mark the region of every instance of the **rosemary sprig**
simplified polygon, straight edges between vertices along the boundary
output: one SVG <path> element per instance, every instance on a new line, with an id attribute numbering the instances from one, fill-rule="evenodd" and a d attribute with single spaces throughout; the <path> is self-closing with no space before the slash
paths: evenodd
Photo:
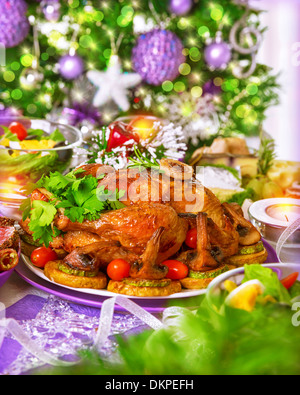
<path id="1" fill-rule="evenodd" d="M 262 175 L 267 175 L 267 174 L 272 167 L 275 159 L 276 159 L 275 146 L 275 141 L 272 139 L 262 138 L 261 140 L 260 147 L 257 152 L 258 158 L 258 173 Z"/>

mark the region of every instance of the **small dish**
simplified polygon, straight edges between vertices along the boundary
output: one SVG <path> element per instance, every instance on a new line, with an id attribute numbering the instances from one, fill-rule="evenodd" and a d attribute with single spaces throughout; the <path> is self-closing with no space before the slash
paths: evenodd
<path id="1" fill-rule="evenodd" d="M 11 144 L 10 148 L 0 146 L 0 212 L 5 216 L 18 220 L 20 219 L 19 208 L 25 198 L 25 196 L 19 191 L 25 186 L 38 180 L 41 176 L 53 171 L 59 171 L 62 173 L 79 164 L 80 158 L 74 156 L 74 148 L 82 145 L 82 136 L 79 130 L 71 126 L 56 123 L 45 120 L 22 118 L 0 118 L 0 140 L 2 131 L 1 126 L 9 127 L 12 122 L 17 122 L 21 124 L 28 130 L 30 129 L 43 131 L 46 137 L 58 129 L 66 141 L 58 143 L 54 148 L 48 149 L 26 149 L 18 148 L 18 144 Z"/>
<path id="2" fill-rule="evenodd" d="M 8 271 L 2 272 L 0 272 L 0 288 L 7 282 L 13 273 L 15 269 L 15 268 Z M 18 255 L 20 261 L 21 251 L 21 245 L 19 245 Z"/>

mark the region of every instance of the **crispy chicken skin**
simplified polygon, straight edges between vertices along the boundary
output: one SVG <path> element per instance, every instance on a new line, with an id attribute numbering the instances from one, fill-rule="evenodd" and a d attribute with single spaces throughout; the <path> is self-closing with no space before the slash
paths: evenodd
<path id="1" fill-rule="evenodd" d="M 227 215 L 231 220 L 234 227 L 239 234 L 239 244 L 246 246 L 254 244 L 260 241 L 261 235 L 257 229 L 248 221 L 240 214 L 234 206 L 224 202 L 223 207 Z"/>
<path id="2" fill-rule="evenodd" d="M 69 252 L 75 247 L 80 247 L 97 242 L 104 241 L 116 241 L 123 247 L 133 254 L 140 255 L 144 253 L 148 242 L 151 238 L 154 232 L 162 226 L 165 230 L 160 243 L 160 250 L 158 254 L 158 263 L 162 262 L 177 253 L 181 247 L 186 237 L 188 226 L 187 222 L 183 219 L 179 217 L 173 208 L 166 205 L 153 203 L 144 203 L 139 205 L 127 207 L 119 210 L 115 210 L 103 213 L 99 219 L 94 221 L 85 221 L 82 223 L 74 223 L 62 214 L 58 215 L 54 220 L 54 224 L 57 228 L 65 233 L 62 248 Z M 21 222 L 22 227 L 27 233 L 31 234 L 29 227 L 29 221 Z M 61 243 L 61 239 L 56 240 Z"/>
<path id="3" fill-rule="evenodd" d="M 65 263 L 74 268 L 86 271 L 84 270 L 106 269 L 109 263 L 116 259 L 122 259 L 127 261 L 132 265 L 139 260 L 140 256 L 132 252 L 121 246 L 119 242 L 115 241 L 100 241 L 89 244 L 88 243 L 80 247 L 78 246 L 72 249 L 69 254 L 65 259 Z M 69 238 L 71 233 L 73 235 L 71 236 L 76 238 L 76 232 L 69 232 L 65 235 Z"/>
<path id="4" fill-rule="evenodd" d="M 52 241 L 52 248 L 61 248 L 70 254 L 64 260 L 69 266 L 86 271 L 105 268 L 114 259 L 126 259 L 132 266 L 131 277 L 157 280 L 165 277 L 167 270 L 160 264 L 170 258 L 175 256 L 195 271 L 207 271 L 218 267 L 229 257 L 238 254 L 239 245 L 252 245 L 261 239 L 259 232 L 244 217 L 241 209 L 236 205 L 222 204 L 212 192 L 197 181 L 187 165 L 176 161 L 165 160 L 164 166 L 167 171 L 163 173 L 149 170 L 127 169 L 116 171 L 110 166 L 102 165 L 86 165 L 80 168 L 84 171 L 78 173 L 77 177 L 91 175 L 98 178 L 100 186 L 112 191 L 119 190 L 125 191 L 125 196 L 120 199 L 126 208 L 103 212 L 98 220 L 90 221 L 86 220 L 82 223 L 72 222 L 64 214 L 63 208 L 59 210 L 53 222 L 56 227 L 64 233 Z M 188 230 L 197 227 L 198 241 L 196 250 L 186 251 L 185 241 Z M 52 196 L 44 188 L 38 188 L 32 194 L 31 199 L 48 201 Z M 30 235 L 29 220 L 20 223 L 22 227 Z M 186 165 L 188 171 L 183 175 L 176 167 L 185 171 Z"/>
<path id="5" fill-rule="evenodd" d="M 58 216 L 54 222 L 58 229 L 64 232 L 75 231 L 84 231 L 98 236 L 105 241 L 118 241 L 121 246 L 136 254 L 141 255 L 145 250 L 147 244 L 156 230 L 161 227 L 164 227 L 165 231 L 161 239 L 160 250 L 158 257 L 158 262 L 162 262 L 172 256 L 179 250 L 185 239 L 188 228 L 187 224 L 183 219 L 179 218 L 176 212 L 172 208 L 165 205 L 152 203 L 146 203 L 140 205 L 127 207 L 123 209 L 111 211 L 102 214 L 99 220 L 91 221 L 85 221 L 82 223 L 73 223 L 62 215 Z"/>
<path id="6" fill-rule="evenodd" d="M 220 227 L 224 225 L 222 216 L 224 213 L 219 200 L 213 193 L 194 178 L 186 180 L 174 179 L 168 177 L 162 173 L 152 172 L 148 169 L 141 172 L 137 169 L 125 169 L 114 173 L 105 171 L 106 176 L 99 182 L 99 186 L 103 186 L 109 190 L 113 191 L 117 188 L 126 192 L 126 195 L 120 200 L 127 206 L 141 204 L 148 202 L 154 202 L 169 205 L 178 213 L 191 213 L 206 212 L 213 221 Z M 88 173 L 101 175 L 104 170 L 104 166 L 100 165 L 93 165 L 89 168 Z"/>

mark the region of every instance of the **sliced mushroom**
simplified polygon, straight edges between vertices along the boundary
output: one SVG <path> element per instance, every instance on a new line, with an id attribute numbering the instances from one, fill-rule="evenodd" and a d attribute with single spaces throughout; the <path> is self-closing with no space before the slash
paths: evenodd
<path id="1" fill-rule="evenodd" d="M 160 162 L 160 167 L 164 174 L 169 177 L 178 180 L 184 180 L 186 181 L 192 179 L 194 172 L 193 167 L 179 161 L 170 159 L 163 158 Z"/>
<path id="2" fill-rule="evenodd" d="M 82 247 L 77 248 L 73 250 L 70 254 L 65 257 L 64 262 L 72 268 L 81 270 L 86 271 L 94 271 L 98 269 L 99 265 L 99 261 L 96 256 L 100 251 L 109 247 L 113 247 L 117 245 L 117 242 L 110 242 L 104 241 L 95 243 Z"/>

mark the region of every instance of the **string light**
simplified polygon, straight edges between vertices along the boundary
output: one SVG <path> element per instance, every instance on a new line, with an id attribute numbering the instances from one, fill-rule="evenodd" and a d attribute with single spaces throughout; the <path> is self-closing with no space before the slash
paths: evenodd
<path id="1" fill-rule="evenodd" d="M 157 26 L 172 30 L 177 28 L 184 47 L 183 53 L 187 60 L 179 66 L 180 77 L 173 81 L 165 81 L 156 89 L 145 84 L 135 90 L 133 98 L 140 99 L 138 103 L 131 99 L 131 104 L 136 103 L 138 109 L 146 108 L 153 113 L 158 112 L 168 116 L 168 109 L 156 98 L 159 94 L 166 99 L 169 95 L 186 94 L 195 99 L 205 96 L 204 84 L 211 80 L 215 87 L 220 87 L 220 94 L 212 96 L 212 102 L 224 109 L 221 128 L 225 129 L 236 118 L 240 123 L 252 120 L 256 122 L 262 118 L 262 110 L 257 108 L 270 93 L 269 73 L 260 67 L 259 72 L 266 78 L 262 89 L 262 80 L 255 73 L 248 78 L 231 77 L 231 75 L 239 64 L 239 56 L 236 52 L 234 59 L 226 69 L 226 73 L 221 70 L 219 75 L 211 75 L 204 62 L 203 52 L 207 37 L 214 41 L 217 30 L 222 32 L 224 41 L 229 42 L 228 33 L 236 22 L 241 21 L 241 6 L 225 7 L 226 1 L 195 2 L 195 12 L 185 16 L 167 15 L 158 12 L 159 7 L 155 7 L 155 16 L 152 8 L 144 7 L 140 0 L 117 0 L 113 2 L 108 0 L 99 0 L 95 9 L 92 1 L 66 0 L 69 10 L 54 24 L 37 15 L 30 15 L 29 19 L 32 25 L 37 26 L 40 34 L 45 36 L 40 58 L 44 69 L 47 73 L 47 81 L 43 81 L 39 92 L 23 92 L 16 84 L 23 69 L 32 67 L 36 60 L 27 44 L 18 48 L 19 56 L 7 67 L 3 69 L 1 98 L 9 106 L 15 101 L 20 101 L 21 92 L 25 110 L 33 112 L 32 102 L 36 93 L 40 102 L 50 104 L 58 89 L 64 92 L 68 91 L 66 84 L 51 75 L 59 73 L 55 62 L 58 56 L 71 49 L 84 58 L 87 70 L 105 70 L 114 50 L 110 42 L 114 41 L 120 32 L 124 32 L 126 39 L 122 44 L 121 58 L 123 71 L 129 72 L 133 71 L 132 61 L 128 56 L 135 41 L 132 31 L 135 27 L 136 21 L 140 21 L 138 34 L 155 29 Z M 83 91 L 86 88 L 78 89 L 73 86 L 70 90 L 72 98 L 77 101 L 91 100 Z M 251 47 L 256 41 L 251 33 L 239 44 Z M 103 122 L 110 122 L 114 116 L 110 111 L 102 113 Z M 78 33 L 78 41 L 73 41 L 69 38 L 74 30 Z M 48 112 L 38 104 L 34 111 Z M 243 19 L 244 23 L 241 28 L 247 27 L 247 19 Z M 105 18 L 110 12 L 115 18 Z M 248 96 L 248 107 L 243 107 Z M 256 18 L 256 30 L 259 22 Z M 100 35 L 100 29 L 105 33 Z"/>

